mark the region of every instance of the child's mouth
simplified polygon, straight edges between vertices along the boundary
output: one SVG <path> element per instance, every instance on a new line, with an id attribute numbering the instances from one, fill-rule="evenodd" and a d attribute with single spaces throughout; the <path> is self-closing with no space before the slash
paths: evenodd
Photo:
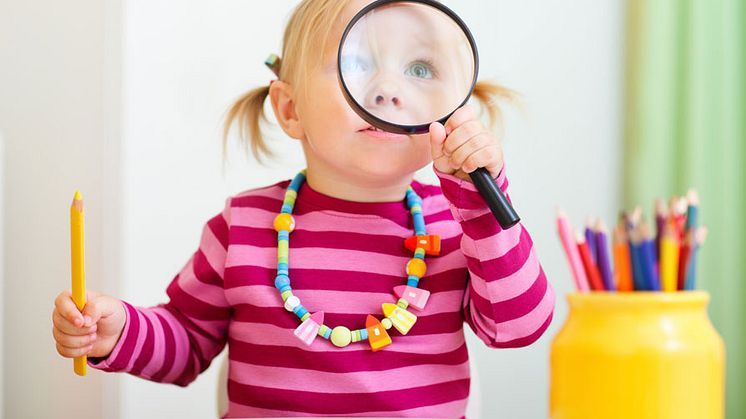
<path id="1" fill-rule="evenodd" d="M 406 139 L 408 136 L 401 134 L 397 134 L 384 131 L 375 127 L 370 126 L 359 131 L 371 137 L 379 139 L 392 140 L 397 140 Z"/>

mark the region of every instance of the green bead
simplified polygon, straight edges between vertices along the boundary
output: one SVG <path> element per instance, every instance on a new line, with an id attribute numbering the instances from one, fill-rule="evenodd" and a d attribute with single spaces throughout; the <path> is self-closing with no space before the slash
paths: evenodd
<path id="1" fill-rule="evenodd" d="M 332 331 L 331 338 L 330 338 L 333 344 L 338 347 L 345 347 L 351 343 L 351 331 L 347 328 L 343 326 L 336 326 Z"/>
<path id="2" fill-rule="evenodd" d="M 289 297 L 293 295 L 292 291 L 291 290 L 287 290 L 281 294 L 283 301 L 286 301 Z"/>
<path id="3" fill-rule="evenodd" d="M 397 303 L 397 305 L 403 309 L 407 309 L 407 308 L 409 304 L 407 300 L 403 298 L 400 298 Z"/>
<path id="4" fill-rule="evenodd" d="M 278 257 L 283 257 L 287 258 L 289 254 L 289 241 L 287 240 L 279 240 L 278 243 Z"/>
<path id="5" fill-rule="evenodd" d="M 393 325 L 390 319 L 388 318 L 384 318 L 381 322 L 382 326 L 386 329 L 390 329 L 392 326 Z"/>
<path id="6" fill-rule="evenodd" d="M 311 316 L 312 315 L 308 312 L 306 312 L 300 319 L 301 321 L 305 321 L 307 318 Z"/>
<path id="7" fill-rule="evenodd" d="M 420 247 L 417 247 L 415 251 L 415 255 L 418 255 L 425 256 L 426 252 L 424 248 Z"/>

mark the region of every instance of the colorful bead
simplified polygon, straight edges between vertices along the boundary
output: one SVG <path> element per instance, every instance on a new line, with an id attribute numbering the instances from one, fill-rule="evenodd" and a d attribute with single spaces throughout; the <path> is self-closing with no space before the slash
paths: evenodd
<path id="1" fill-rule="evenodd" d="M 318 332 L 318 335 L 328 340 L 330 336 L 331 332 L 331 331 L 328 327 L 328 326 L 322 324 Z"/>
<path id="2" fill-rule="evenodd" d="M 425 275 L 426 271 L 426 266 L 425 262 L 421 259 L 417 258 L 413 258 L 409 260 L 406 266 L 407 275 L 413 275 L 421 278 Z"/>
<path id="3" fill-rule="evenodd" d="M 407 308 L 409 304 L 407 300 L 404 298 L 400 298 L 397 303 L 397 306 L 402 307 L 400 308 L 405 309 Z"/>
<path id="4" fill-rule="evenodd" d="M 293 312 L 295 308 L 299 306 L 300 305 L 300 301 L 298 297 L 294 295 L 291 295 L 285 302 L 285 309 L 288 311 Z"/>
<path id="5" fill-rule="evenodd" d="M 423 310 L 430 296 L 430 291 L 414 287 L 401 285 L 394 287 L 394 294 L 400 298 L 404 298 L 408 301 L 409 305 L 419 310 Z"/>
<path id="6" fill-rule="evenodd" d="M 275 287 L 282 292 L 284 292 L 290 289 L 290 279 L 287 275 L 279 274 L 275 279 Z"/>
<path id="7" fill-rule="evenodd" d="M 332 330 L 331 335 L 331 340 L 334 345 L 338 347 L 344 347 L 350 344 L 351 340 L 351 331 L 347 328 L 343 326 L 337 326 Z"/>
<path id="8" fill-rule="evenodd" d="M 401 334 L 406 335 L 417 320 L 417 316 L 394 304 L 386 303 L 382 305 L 385 316 L 390 319 L 393 325 Z"/>
<path id="9" fill-rule="evenodd" d="M 294 218 L 290 214 L 286 213 L 279 213 L 275 218 L 274 223 L 274 227 L 277 232 L 284 230 L 291 232 L 294 230 L 295 224 Z"/>
<path id="10" fill-rule="evenodd" d="M 324 311 L 321 312 L 317 312 L 309 316 L 295 329 L 294 334 L 297 337 L 304 343 L 310 346 L 315 339 L 324 320 Z"/>
<path id="11" fill-rule="evenodd" d="M 381 322 L 385 329 L 390 329 L 393 325 L 390 319 L 386 318 L 384 318 Z"/>
<path id="12" fill-rule="evenodd" d="M 407 286 L 413 287 L 417 287 L 419 283 L 420 278 L 419 278 L 416 276 L 410 275 L 408 278 Z"/>
<path id="13" fill-rule="evenodd" d="M 366 329 L 369 343 L 373 352 L 379 351 L 392 343 L 391 339 L 383 325 L 373 315 L 368 315 L 366 319 Z"/>
<path id="14" fill-rule="evenodd" d="M 302 319 L 308 312 L 308 310 L 301 304 L 299 305 L 293 309 L 293 311 L 298 317 Z"/>
<path id="15" fill-rule="evenodd" d="M 283 301 L 287 301 L 287 299 L 293 295 L 292 290 L 287 290 L 281 293 L 281 298 L 282 296 Z"/>

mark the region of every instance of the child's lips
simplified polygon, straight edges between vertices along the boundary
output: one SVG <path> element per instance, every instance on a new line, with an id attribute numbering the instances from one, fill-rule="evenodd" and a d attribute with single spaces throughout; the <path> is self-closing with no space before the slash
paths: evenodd
<path id="1" fill-rule="evenodd" d="M 371 137 L 379 139 L 391 140 L 395 140 L 406 139 L 408 136 L 401 134 L 397 134 L 384 131 L 371 126 L 369 126 L 359 131 Z"/>

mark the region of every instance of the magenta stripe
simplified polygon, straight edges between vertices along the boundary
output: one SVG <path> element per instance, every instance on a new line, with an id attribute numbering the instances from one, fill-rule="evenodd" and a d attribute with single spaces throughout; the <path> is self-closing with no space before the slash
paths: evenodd
<path id="1" fill-rule="evenodd" d="M 488 282 L 499 280 L 514 274 L 524 266 L 531 255 L 532 244 L 527 234 L 518 244 L 499 258 L 490 260 L 480 260 L 470 256 L 465 256 L 469 270 L 475 273 Z"/>
<path id="2" fill-rule="evenodd" d="M 167 288 L 167 295 L 183 310 L 185 315 L 201 320 L 218 320 L 229 319 L 231 312 L 230 307 L 220 307 L 207 303 L 195 298 L 183 290 L 179 285 L 179 281 L 177 280 L 171 282 Z"/>
<path id="3" fill-rule="evenodd" d="M 143 370 L 151 359 L 153 355 L 155 341 L 153 327 L 148 317 L 143 314 L 143 317 L 145 321 L 146 334 L 144 343 L 142 349 L 131 370 L 130 373 L 136 376 L 140 375 Z"/>
<path id="4" fill-rule="evenodd" d="M 515 348 L 524 347 L 529 345 L 537 341 L 544 333 L 550 324 L 553 318 L 553 311 L 551 311 L 548 317 L 538 329 L 529 335 L 519 338 L 505 342 L 496 342 L 494 346 L 497 348 Z"/>
<path id="5" fill-rule="evenodd" d="M 296 329 L 300 323 L 296 315 L 288 312 L 282 307 L 258 307 L 248 304 L 237 305 L 232 322 L 255 322 L 259 321 L 287 329 Z M 415 336 L 446 333 L 451 333 L 461 329 L 463 320 L 460 312 L 452 312 L 425 316 L 418 316 L 417 323 L 406 336 Z M 344 325 L 352 330 L 365 327 L 366 314 L 349 314 L 325 313 L 324 323 L 333 327 L 337 325 Z M 389 329 L 389 334 L 393 336 L 401 336 L 396 329 Z"/>
<path id="6" fill-rule="evenodd" d="M 373 272 L 358 272 L 327 269 L 304 269 L 292 268 L 291 285 L 294 289 L 310 289 L 342 291 L 390 293 L 395 286 L 406 284 L 406 280 L 403 276 L 385 275 Z M 226 296 L 230 299 L 231 289 L 239 287 L 260 285 L 265 286 L 273 286 L 277 271 L 276 267 L 270 268 L 255 266 L 235 266 L 226 269 Z M 464 290 L 467 270 L 464 266 L 434 274 L 428 273 L 420 280 L 419 287 L 434 293 L 447 291 Z"/>
<path id="7" fill-rule="evenodd" d="M 164 377 L 169 373 L 173 365 L 175 357 L 175 338 L 172 329 L 166 320 L 158 313 L 154 313 L 158 320 L 164 333 L 163 338 L 165 342 L 164 346 L 165 352 L 163 355 L 164 360 L 159 371 L 153 375 L 152 379 L 153 381 L 162 382 Z"/>
<path id="8" fill-rule="evenodd" d="M 134 352 L 139 338 L 138 333 L 140 329 L 140 321 L 136 308 L 128 303 L 124 302 L 125 306 L 129 314 L 130 323 L 128 329 L 131 333 L 128 334 L 119 352 L 110 365 L 112 370 L 124 370 L 129 363 L 132 356 L 134 356 Z"/>
<path id="9" fill-rule="evenodd" d="M 403 410 L 396 412 L 396 417 L 425 418 L 436 418 L 436 417 L 464 419 L 464 413 L 466 408 L 467 398 L 451 402 L 421 407 L 413 409 Z M 296 417 L 318 417 L 318 415 L 301 412 L 291 412 L 284 410 L 263 409 L 256 407 L 244 405 L 233 401 L 229 401 L 229 414 L 225 418 L 283 417 L 287 416 Z M 369 417 L 390 417 L 392 413 L 372 410 L 359 413 L 358 416 Z M 326 415 L 329 416 L 345 416 L 350 417 L 347 415 Z M 375 405 L 368 408 L 374 409 Z"/>
<path id="10" fill-rule="evenodd" d="M 303 349 L 281 346 L 252 344 L 229 338 L 229 359 L 255 365 L 275 366 L 287 368 L 299 368 L 340 373 L 366 371 L 379 371 L 425 364 L 450 365 L 460 364 L 468 360 L 467 348 L 465 343 L 456 350 L 438 354 L 418 354 L 403 352 L 397 352 L 394 348 L 373 352 L 361 345 L 362 349 L 355 351 L 338 351 L 332 345 L 328 352 L 309 352 Z"/>
<path id="11" fill-rule="evenodd" d="M 462 399 L 468 396 L 470 380 L 465 379 L 432 385 L 410 388 L 406 390 L 389 391 L 372 393 L 322 393 L 279 389 L 257 386 L 245 385 L 229 380 L 228 391 L 229 399 L 265 409 L 280 409 L 321 414 L 354 414 L 364 412 L 375 406 L 376 410 L 392 412 Z"/>
<path id="12" fill-rule="evenodd" d="M 208 261 L 205 255 L 201 250 L 197 250 L 193 256 L 193 273 L 200 282 L 210 285 L 221 287 L 223 286 L 223 282 L 220 276 L 213 268 Z"/>
<path id="13" fill-rule="evenodd" d="M 226 251 L 228 247 L 228 226 L 223 214 L 219 214 L 208 221 L 207 225 L 213 234 L 221 244 Z"/>
<path id="14" fill-rule="evenodd" d="M 493 304 L 496 315 L 495 322 L 500 323 L 505 322 L 522 317 L 530 312 L 537 307 L 548 291 L 548 282 L 542 270 L 534 283 L 526 292 L 519 296 L 509 300 Z"/>

